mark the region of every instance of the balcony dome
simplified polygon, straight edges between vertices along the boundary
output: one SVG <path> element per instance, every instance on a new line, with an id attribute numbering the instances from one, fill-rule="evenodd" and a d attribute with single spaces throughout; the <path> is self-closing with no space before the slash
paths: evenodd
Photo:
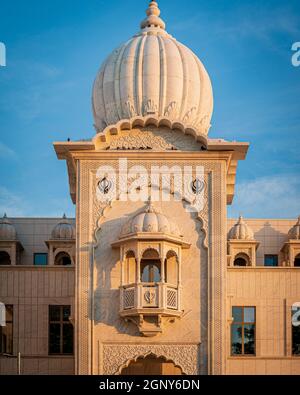
<path id="1" fill-rule="evenodd" d="M 51 236 L 52 239 L 57 240 L 61 239 L 62 240 L 71 240 L 75 239 L 75 227 L 71 224 L 68 221 L 65 215 L 64 214 L 62 222 L 60 222 L 53 228 Z"/>
<path id="2" fill-rule="evenodd" d="M 135 216 L 128 221 L 123 228 L 120 235 L 120 239 L 126 237 L 132 234 L 141 233 L 163 233 L 172 235 L 176 237 L 182 237 L 181 233 L 177 225 L 164 215 L 155 208 L 150 201 L 145 211 Z"/>
<path id="3" fill-rule="evenodd" d="M 5 213 L 4 216 L 0 221 L 0 240 L 16 240 L 17 236 L 17 234 L 16 230 L 14 226 L 8 219 Z"/>
<path id="4" fill-rule="evenodd" d="M 299 216 L 296 224 L 290 229 L 288 233 L 289 239 L 290 240 L 300 240 L 300 216 Z"/>
<path id="5" fill-rule="evenodd" d="M 238 221 L 231 229 L 229 233 L 229 240 L 254 240 L 254 234 L 252 230 L 246 223 L 242 217 L 243 216 L 240 216 Z"/>
<path id="6" fill-rule="evenodd" d="M 141 31 L 118 48 L 105 60 L 95 80 L 92 97 L 95 128 L 98 133 L 103 132 L 106 127 L 116 125 L 123 120 L 138 120 L 141 125 L 149 117 L 156 122 L 175 125 L 179 125 L 187 130 L 195 130 L 195 136 L 207 136 L 213 110 L 213 95 L 211 83 L 209 76 L 200 60 L 189 48 L 178 42 L 165 31 L 165 24 L 159 16 L 160 12 L 157 2 L 151 0 L 147 13 L 147 17 L 141 24 Z"/>

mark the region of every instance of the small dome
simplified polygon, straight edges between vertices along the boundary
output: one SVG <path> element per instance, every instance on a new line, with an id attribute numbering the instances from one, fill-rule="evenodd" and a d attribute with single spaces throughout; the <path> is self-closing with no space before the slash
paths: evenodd
<path id="1" fill-rule="evenodd" d="M 240 215 L 238 222 L 231 228 L 231 229 L 229 233 L 229 240 L 254 240 L 254 234 L 252 230 L 246 223 Z"/>
<path id="2" fill-rule="evenodd" d="M 165 215 L 161 214 L 158 210 L 154 208 L 153 204 L 150 202 L 147 207 L 145 211 L 135 216 L 128 221 L 122 229 L 120 237 L 125 237 L 130 234 L 141 233 L 164 233 L 173 235 L 177 237 L 182 237 L 182 236 L 177 225 L 168 219 Z"/>
<path id="3" fill-rule="evenodd" d="M 289 239 L 290 240 L 300 240 L 300 216 L 299 216 L 296 224 L 290 229 L 288 233 Z"/>
<path id="4" fill-rule="evenodd" d="M 75 227 L 71 224 L 68 221 L 65 215 L 64 214 L 63 219 L 63 220 L 54 227 L 51 235 L 52 239 L 57 239 L 70 240 L 75 239 Z"/>
<path id="5" fill-rule="evenodd" d="M 198 136 L 207 136 L 213 111 L 213 94 L 210 78 L 202 63 L 194 53 L 167 33 L 165 29 L 165 24 L 159 16 L 160 12 L 157 2 L 152 1 L 147 11 L 147 17 L 141 24 L 141 31 L 114 51 L 104 62 L 95 80 L 92 97 L 95 128 L 100 133 L 108 126 L 114 125 L 123 120 L 130 119 L 143 119 L 149 116 L 156 121 L 165 120 L 183 125 L 187 128 L 192 128 L 196 131 Z"/>
<path id="6" fill-rule="evenodd" d="M 3 218 L 0 221 L 0 240 L 16 240 L 17 236 L 17 233 L 15 228 L 8 219 L 6 215 L 6 213 Z"/>

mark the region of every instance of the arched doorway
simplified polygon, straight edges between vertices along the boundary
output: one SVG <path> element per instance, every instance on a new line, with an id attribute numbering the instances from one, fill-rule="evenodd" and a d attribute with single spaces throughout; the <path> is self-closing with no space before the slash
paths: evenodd
<path id="1" fill-rule="evenodd" d="M 127 367 L 123 368 L 120 374 L 123 375 L 183 375 L 182 369 L 174 364 L 172 361 L 168 361 L 162 357 L 157 357 L 151 354 L 145 357 L 140 357 L 136 360 L 132 361 Z"/>

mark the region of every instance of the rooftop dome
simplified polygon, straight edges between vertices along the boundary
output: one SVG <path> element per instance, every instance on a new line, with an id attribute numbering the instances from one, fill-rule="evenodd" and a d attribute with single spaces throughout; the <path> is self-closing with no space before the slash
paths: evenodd
<path id="1" fill-rule="evenodd" d="M 113 52 L 104 62 L 95 80 L 92 98 L 95 127 L 97 132 L 101 132 L 108 126 L 114 125 L 123 120 L 150 117 L 156 121 L 164 121 L 168 124 L 181 124 L 187 129 L 192 128 L 197 136 L 208 135 L 213 108 L 213 97 L 212 88 L 209 76 L 201 62 L 195 54 L 185 46 L 177 41 L 165 31 L 165 24 L 159 16 L 160 12 L 157 2 L 151 1 L 147 13 L 147 17 L 141 24 L 141 31 Z"/>
<path id="2" fill-rule="evenodd" d="M 290 240 L 300 240 L 300 216 L 299 216 L 296 224 L 289 230 L 288 235 Z"/>
<path id="3" fill-rule="evenodd" d="M 238 221 L 231 229 L 229 233 L 229 240 L 254 240 L 254 235 L 252 230 L 246 223 L 242 217 L 243 216 L 240 216 Z"/>
<path id="4" fill-rule="evenodd" d="M 75 227 L 71 224 L 68 221 L 65 215 L 64 214 L 62 222 L 60 222 L 53 228 L 51 236 L 52 239 L 56 240 L 60 239 L 65 240 L 70 240 L 75 239 Z"/>
<path id="5" fill-rule="evenodd" d="M 8 219 L 5 213 L 4 216 L 0 221 L 0 240 L 16 240 L 17 236 L 17 234 L 16 230 L 14 226 Z"/>
<path id="6" fill-rule="evenodd" d="M 162 214 L 155 208 L 150 201 L 148 205 L 144 212 L 138 214 L 129 220 L 122 229 L 120 237 L 122 238 L 127 236 L 131 234 L 140 233 L 163 233 L 172 235 L 176 237 L 182 237 L 182 236 L 176 224 L 171 221 L 166 216 Z"/>

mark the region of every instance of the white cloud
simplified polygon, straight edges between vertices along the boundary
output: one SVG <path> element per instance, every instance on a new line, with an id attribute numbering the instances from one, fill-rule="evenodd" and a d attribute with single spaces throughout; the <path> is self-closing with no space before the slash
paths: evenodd
<path id="1" fill-rule="evenodd" d="M 256 178 L 256 179 L 239 183 L 236 187 L 236 191 L 233 205 L 229 209 L 229 217 L 237 217 L 240 213 L 245 217 L 270 218 L 296 218 L 300 213 L 300 201 L 299 197 L 300 193 L 300 179 L 299 174 L 290 174 L 288 175 L 280 175 Z"/>

